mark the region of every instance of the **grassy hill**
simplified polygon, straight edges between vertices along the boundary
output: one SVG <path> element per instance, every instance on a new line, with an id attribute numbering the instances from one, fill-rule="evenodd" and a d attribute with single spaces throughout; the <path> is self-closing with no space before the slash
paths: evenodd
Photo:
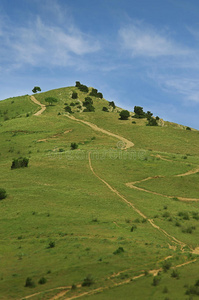
<path id="1" fill-rule="evenodd" d="M 68 87 L 33 95 L 41 104 L 46 105 L 46 97 L 55 97 L 58 101 L 53 105 L 47 105 L 42 115 L 34 116 L 42 108 L 33 102 L 29 95 L 0 101 L 0 188 L 6 189 L 7 197 L 0 201 L 1 239 L 0 256 L 0 291 L 1 299 L 124 299 L 182 299 L 188 299 L 189 295 L 198 293 L 198 285 L 194 286 L 198 278 L 199 232 L 199 132 L 173 123 L 161 121 L 159 126 L 146 126 L 147 119 L 136 119 L 131 117 L 127 120 L 119 120 L 119 113 L 122 109 L 117 107 L 113 110 L 107 100 L 91 96 L 95 112 L 84 112 L 83 102 L 92 89 L 87 93 L 81 91 L 76 87 Z M 13 158 L 29 157 L 29 164 L 27 168 L 11 169 Z M 71 143 L 78 143 L 78 149 L 71 151 Z M 72 115 L 65 111 L 65 106 L 71 106 Z M 129 141 L 129 146 L 125 150 L 124 138 Z M 78 99 L 72 99 L 73 91 L 78 94 Z M 102 111 L 103 107 L 107 107 L 108 112 Z"/>

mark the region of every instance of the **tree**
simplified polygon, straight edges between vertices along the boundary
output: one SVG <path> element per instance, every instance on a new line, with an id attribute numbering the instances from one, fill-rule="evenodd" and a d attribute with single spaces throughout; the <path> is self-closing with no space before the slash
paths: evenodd
<path id="1" fill-rule="evenodd" d="M 2 188 L 0 188 L 0 200 L 2 200 L 6 198 L 7 196 L 6 190 Z"/>
<path id="2" fill-rule="evenodd" d="M 135 106 L 134 109 L 134 114 L 135 112 L 134 118 L 145 118 L 146 116 L 145 112 L 143 111 L 143 107 L 137 106 Z M 150 113 L 149 111 L 148 113 Z"/>
<path id="3" fill-rule="evenodd" d="M 128 110 L 122 110 L 120 113 L 120 119 L 123 120 L 127 120 L 129 118 L 130 114 Z"/>
<path id="4" fill-rule="evenodd" d="M 103 107 L 102 110 L 103 111 L 108 112 L 108 108 L 107 107 Z"/>
<path id="5" fill-rule="evenodd" d="M 35 86 L 32 91 L 33 93 L 37 93 L 37 91 L 41 91 L 41 88 L 37 86 Z"/>
<path id="6" fill-rule="evenodd" d="M 67 105 L 64 109 L 65 109 L 66 112 L 71 113 L 72 113 L 71 107 Z"/>
<path id="7" fill-rule="evenodd" d="M 54 103 L 58 101 L 55 97 L 49 97 L 45 98 L 45 101 L 49 103 L 49 105 L 53 105 L 51 104 Z"/>

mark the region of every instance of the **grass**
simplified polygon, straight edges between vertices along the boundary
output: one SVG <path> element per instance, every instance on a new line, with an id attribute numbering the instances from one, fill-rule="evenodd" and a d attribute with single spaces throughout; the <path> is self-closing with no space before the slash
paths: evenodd
<path id="1" fill-rule="evenodd" d="M 122 152 L 117 146 L 118 139 L 100 133 L 83 124 L 67 118 L 64 109 L 65 103 L 78 102 L 71 99 L 72 91 L 77 91 L 80 104 L 87 95 L 79 92 L 74 86 L 35 95 L 38 100 L 45 104 L 45 98 L 50 96 L 58 98 L 58 103 L 53 106 L 48 106 L 46 111 L 39 117 L 31 115 L 40 108 L 31 102 L 29 95 L 0 102 L 0 111 L 7 111 L 10 120 L 1 119 L 0 134 L 0 177 L 1 187 L 7 191 L 7 198 L 0 201 L 1 234 L 1 258 L 0 283 L 1 299 L 18 299 L 37 292 L 42 292 L 33 299 L 48 299 L 56 292 L 47 290 L 64 286 L 81 285 L 85 278 L 92 278 L 92 287 L 82 287 L 83 291 L 95 288 L 111 286 L 112 281 L 117 283 L 140 274 L 144 269 L 147 275 L 150 270 L 160 268 L 165 257 L 172 256 L 172 266 L 191 260 L 188 246 L 183 254 L 178 246 L 175 252 L 168 245 L 176 246 L 172 241 L 139 215 L 136 211 L 113 192 L 91 172 L 87 153 L 91 152 L 92 166 L 97 175 L 107 182 L 150 219 L 167 232 L 193 248 L 198 247 L 199 233 L 198 219 L 199 202 L 181 202 L 176 197 L 197 197 L 198 174 L 182 177 L 174 177 L 198 167 L 199 161 L 197 131 L 187 131 L 172 125 L 165 127 L 151 128 L 145 126 L 146 120 L 136 120 L 136 124 L 132 124 L 132 119 L 125 121 L 119 120 L 119 108 L 112 112 L 102 112 L 102 108 L 108 105 L 106 100 L 93 98 L 96 113 L 78 113 L 77 104 L 71 107 L 76 117 L 92 122 L 105 129 L 129 139 L 135 143 L 135 147 Z M 168 297 L 183 299 L 184 291 L 182 287 L 185 281 L 196 281 L 198 262 L 179 270 L 180 279 L 172 278 L 170 270 L 161 276 L 161 280 L 157 287 L 152 286 L 152 277 L 148 275 L 126 285 L 106 290 L 101 294 L 89 296 L 93 299 L 122 299 L 131 299 L 132 294 L 139 299 L 165 299 L 164 286 L 168 287 Z M 176 199 L 155 195 L 132 189 L 126 186 L 127 182 L 139 181 L 157 175 L 161 177 L 135 184 L 163 194 L 174 196 Z M 29 158 L 29 168 L 11 170 L 12 159 L 21 157 Z M 24 287 L 28 276 L 35 284 L 35 288 Z M 73 295 L 82 291 L 77 288 L 72 290 L 66 295 Z M 71 151 L 71 143 L 78 143 L 78 149 Z M 112 254 L 119 249 L 125 250 L 117 254 Z M 38 283 L 44 277 L 45 284 Z M 185 232 L 192 227 L 192 233 Z M 174 288 L 176 283 L 180 291 Z M 119 276 L 113 275 L 123 271 Z M 190 218 L 185 218 L 187 213 Z M 115 278 L 110 280 L 110 275 Z M 191 275 L 189 280 L 187 274 Z M 26 117 L 27 112 L 30 116 Z"/>

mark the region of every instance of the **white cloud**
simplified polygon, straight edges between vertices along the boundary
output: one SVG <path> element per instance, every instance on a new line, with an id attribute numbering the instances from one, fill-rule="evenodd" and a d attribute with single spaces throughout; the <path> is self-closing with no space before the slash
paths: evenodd
<path id="1" fill-rule="evenodd" d="M 133 56 L 159 57 L 164 56 L 169 56 L 184 55 L 190 51 L 184 47 L 180 46 L 174 41 L 169 38 L 164 32 L 158 32 L 157 30 L 142 22 L 137 22 L 137 23 L 120 29 L 119 34 L 123 47 L 131 52 Z"/>
<path id="2" fill-rule="evenodd" d="M 49 67 L 52 66 L 60 66 L 75 65 L 79 57 L 96 52 L 100 49 L 100 44 L 95 38 L 85 34 L 76 28 L 72 23 L 70 27 L 60 26 L 48 25 L 37 16 L 36 20 L 28 23 L 26 27 L 13 27 L 11 23 L 0 29 L 0 42 L 2 46 L 0 48 L 0 65 L 4 65 L 8 69 L 14 66 L 22 66 L 25 64 L 29 64 L 33 66 L 40 66 L 45 65 Z"/>

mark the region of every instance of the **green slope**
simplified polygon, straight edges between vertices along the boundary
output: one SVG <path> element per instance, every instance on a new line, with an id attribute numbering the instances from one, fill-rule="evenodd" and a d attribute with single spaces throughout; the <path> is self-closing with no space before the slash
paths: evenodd
<path id="1" fill-rule="evenodd" d="M 0 291 L 1 299 L 20 299 L 31 294 L 40 293 L 28 299 L 50 299 L 65 287 L 66 298 L 72 296 L 85 293 L 100 288 L 99 296 L 94 292 L 87 296 L 93 299 L 132 299 L 132 295 L 138 299 L 166 299 L 162 289 L 167 285 L 171 299 L 183 299 L 185 291 L 184 284 L 194 284 L 197 278 L 198 256 L 192 249 L 199 247 L 199 201 L 179 201 L 178 197 L 199 198 L 198 187 L 198 172 L 180 177 L 175 176 L 199 168 L 199 147 L 198 131 L 190 131 L 172 124 L 168 126 L 148 127 L 145 119 L 136 120 L 136 124 L 132 124 L 132 118 L 126 121 L 119 120 L 120 107 L 108 112 L 101 111 L 104 106 L 109 108 L 108 101 L 92 96 L 95 112 L 82 112 L 82 103 L 88 94 L 81 92 L 75 87 L 67 87 L 35 95 L 36 99 L 45 105 L 45 97 L 55 97 L 59 100 L 54 106 L 50 106 L 39 116 L 32 115 L 40 108 L 30 100 L 30 96 L 26 96 L 0 101 L 0 109 L 3 113 L 0 129 L 0 188 L 5 188 L 9 196 L 0 202 L 1 238 L 0 258 L 1 262 L 0 275 Z M 195 263 L 183 267 L 178 283 L 179 293 L 175 287 L 175 279 L 171 278 L 169 273 L 162 274 L 161 284 L 156 287 L 150 285 L 153 280 L 152 275 L 135 280 L 133 278 L 148 271 L 161 268 L 164 260 L 168 255 L 173 267 L 195 259 Z M 119 139 L 96 130 L 87 125 L 68 118 L 64 106 L 72 102 L 76 103 L 72 108 L 75 118 L 95 124 L 99 127 L 130 140 L 136 145 L 126 150 L 121 150 L 118 143 Z M 29 168 L 11 170 L 12 158 L 29 157 Z M 81 287 L 82 282 L 90 273 L 95 282 L 87 287 Z M 135 186 L 164 195 L 162 196 L 135 189 L 125 185 L 136 181 Z M 35 284 L 34 288 L 24 287 L 27 277 L 31 277 Z M 72 142 L 78 143 L 78 149 L 73 151 L 70 146 Z M 71 96 L 73 91 L 78 92 L 78 99 L 73 100 Z M 113 254 L 120 246 L 125 250 L 119 254 Z M 43 276 L 48 281 L 44 284 L 37 283 Z M 55 242 L 55 247 L 49 248 L 50 242 Z M 78 287 L 70 291 L 73 284 Z M 192 227 L 192 233 L 186 231 Z M 189 280 L 186 275 L 187 269 L 189 274 Z M 149 176 L 154 178 L 145 181 Z M 170 194 L 176 198 L 169 198 Z"/>

